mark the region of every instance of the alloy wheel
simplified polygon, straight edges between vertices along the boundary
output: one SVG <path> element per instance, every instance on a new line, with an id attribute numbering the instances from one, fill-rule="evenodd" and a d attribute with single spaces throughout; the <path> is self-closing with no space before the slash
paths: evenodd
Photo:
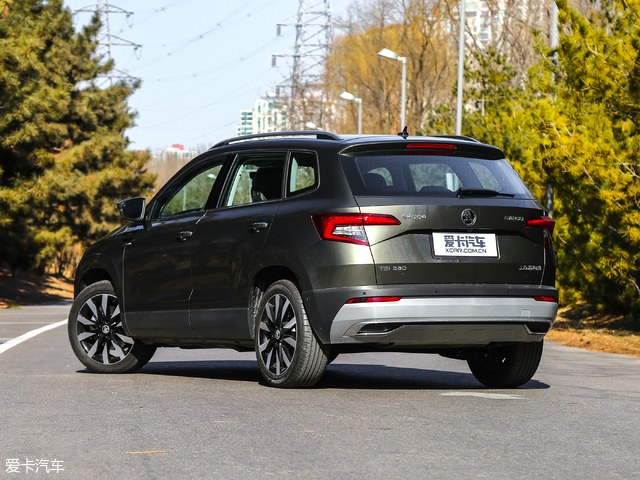
<path id="1" fill-rule="evenodd" d="M 297 338 L 297 331 L 296 327 L 297 321 L 293 306 L 287 297 L 281 294 L 275 294 L 267 301 L 260 320 L 259 329 L 259 350 L 263 363 L 271 373 L 278 376 L 284 374 L 291 365 L 296 350 Z"/>
<path id="2" fill-rule="evenodd" d="M 134 345 L 134 340 L 126 335 L 123 328 L 118 300 L 116 296 L 109 294 L 99 294 L 91 297 L 83 304 L 79 311 L 76 319 L 77 323 L 77 335 L 78 341 L 89 358 L 102 365 L 112 365 L 120 362 L 128 356 Z"/>

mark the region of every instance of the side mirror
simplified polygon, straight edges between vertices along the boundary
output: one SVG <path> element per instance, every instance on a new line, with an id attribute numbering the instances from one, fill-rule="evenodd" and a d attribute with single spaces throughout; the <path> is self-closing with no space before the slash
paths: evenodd
<path id="1" fill-rule="evenodd" d="M 123 200 L 118 203 L 118 207 L 120 215 L 123 219 L 134 222 L 143 222 L 146 209 L 146 199 L 142 197 L 136 197 Z"/>

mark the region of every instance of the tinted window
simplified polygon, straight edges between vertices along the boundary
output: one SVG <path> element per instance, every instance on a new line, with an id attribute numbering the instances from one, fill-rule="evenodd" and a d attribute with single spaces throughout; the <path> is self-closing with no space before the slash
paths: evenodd
<path id="1" fill-rule="evenodd" d="M 196 170 L 184 178 L 177 180 L 174 185 L 165 193 L 164 197 L 160 202 L 159 212 L 158 217 L 165 217 L 176 214 L 191 211 L 204 210 L 208 199 L 214 184 L 223 166 L 224 159 L 220 159 Z"/>
<path id="2" fill-rule="evenodd" d="M 311 190 L 317 185 L 317 160 L 315 154 L 299 152 L 292 152 L 291 157 L 289 179 L 289 187 L 288 191 L 289 195 L 301 193 Z"/>
<path id="3" fill-rule="evenodd" d="M 238 156 L 231 176 L 231 180 L 225 196 L 223 206 L 231 206 L 278 199 L 282 198 L 282 186 L 283 174 L 286 156 L 285 151 L 275 153 L 266 153 L 244 154 Z"/>
<path id="4" fill-rule="evenodd" d="M 460 188 L 469 189 L 486 189 L 513 195 L 518 198 L 532 198 L 531 194 L 517 174 L 505 159 L 483 159 L 463 157 L 428 155 L 419 155 L 394 151 L 379 151 L 375 152 L 360 152 L 341 156 L 345 172 L 354 194 L 359 195 L 423 196 L 454 197 Z"/>

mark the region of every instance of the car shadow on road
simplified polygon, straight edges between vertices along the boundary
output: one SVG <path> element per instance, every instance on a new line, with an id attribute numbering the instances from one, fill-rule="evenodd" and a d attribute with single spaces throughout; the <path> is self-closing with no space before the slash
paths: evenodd
<path id="1" fill-rule="evenodd" d="M 471 373 L 467 373 L 439 370 L 420 369 L 404 367 L 397 367 L 385 365 L 340 364 L 329 365 L 323 377 L 317 385 L 316 388 L 363 389 L 393 389 L 416 390 L 486 389 L 487 387 L 478 382 Z M 542 389 L 549 388 L 548 384 L 532 380 L 520 388 L 529 389 Z"/>
<path id="2" fill-rule="evenodd" d="M 320 382 L 313 388 L 320 389 L 373 390 L 377 389 L 392 390 L 420 390 L 487 389 L 469 373 L 390 366 L 386 365 L 336 363 L 328 366 Z M 149 362 L 138 374 L 238 381 L 253 382 L 266 386 L 255 361 L 247 360 L 222 361 L 209 360 L 203 361 Z M 534 379 L 519 388 L 529 390 L 550 388 L 550 386 Z"/>

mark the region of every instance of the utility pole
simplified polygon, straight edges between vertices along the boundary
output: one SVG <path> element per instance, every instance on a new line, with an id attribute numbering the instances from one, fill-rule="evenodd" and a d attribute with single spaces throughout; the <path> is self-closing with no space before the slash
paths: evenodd
<path id="1" fill-rule="evenodd" d="M 290 129 L 295 130 L 303 129 L 307 124 L 313 124 L 318 127 L 322 125 L 325 100 L 325 93 L 321 90 L 323 70 L 325 60 L 330 52 L 333 36 L 332 0 L 299 0 L 299 6 L 295 22 L 277 24 L 279 36 L 283 26 L 294 26 L 296 30 L 296 36 L 293 53 L 273 54 L 272 66 L 276 65 L 276 57 L 288 57 L 293 59 L 290 76 L 278 86 L 278 91 L 281 87 L 289 91 L 288 124 Z"/>
<path id="2" fill-rule="evenodd" d="M 555 0 L 552 0 L 552 10 L 550 32 L 550 46 L 553 51 L 558 47 L 559 40 L 558 27 L 558 8 Z M 548 178 L 545 191 L 545 209 L 547 212 L 548 216 L 553 217 L 554 201 L 554 186 L 551 180 Z M 557 53 L 554 52 L 554 63 L 557 63 Z"/>
<path id="3" fill-rule="evenodd" d="M 78 13 L 82 12 L 89 13 L 97 13 L 103 23 L 103 28 L 105 32 L 99 40 L 99 46 L 106 47 L 109 61 L 113 61 L 112 50 L 112 46 L 125 46 L 132 47 L 136 50 L 142 46 L 111 33 L 110 24 L 110 13 L 124 14 L 128 17 L 134 13 L 111 4 L 106 0 L 97 0 L 95 4 L 89 5 L 76 10 L 72 13 Z M 104 77 L 108 78 L 111 86 L 115 78 L 133 79 L 136 78 L 123 71 L 113 67 Z"/>

